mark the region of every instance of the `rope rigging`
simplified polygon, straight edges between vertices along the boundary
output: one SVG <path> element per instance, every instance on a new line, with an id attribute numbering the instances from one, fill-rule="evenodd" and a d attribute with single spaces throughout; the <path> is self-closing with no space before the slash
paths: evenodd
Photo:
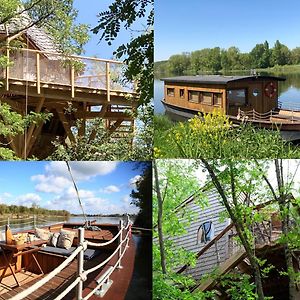
<path id="1" fill-rule="evenodd" d="M 78 201 L 82 211 L 85 221 L 85 228 L 88 224 L 88 222 L 84 209 L 80 198 L 78 189 L 72 174 L 70 166 L 68 161 L 66 161 L 66 164 L 72 181 L 76 192 Z"/>

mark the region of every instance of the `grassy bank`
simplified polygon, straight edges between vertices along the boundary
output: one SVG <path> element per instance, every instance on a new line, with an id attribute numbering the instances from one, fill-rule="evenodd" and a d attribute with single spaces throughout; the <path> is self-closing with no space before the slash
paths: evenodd
<path id="1" fill-rule="evenodd" d="M 225 116 L 215 112 L 213 115 L 205 115 L 204 118 L 196 117 L 185 123 L 174 123 L 169 120 L 167 116 L 159 115 L 154 116 L 155 133 L 154 136 L 154 154 L 156 158 L 198 158 L 202 157 L 211 158 L 234 158 L 247 159 L 255 158 L 259 159 L 264 158 L 268 159 L 281 157 L 282 158 L 299 158 L 300 154 L 300 148 L 284 141 L 281 137 L 279 131 L 272 131 L 254 128 L 251 124 L 245 124 L 234 128 Z"/>

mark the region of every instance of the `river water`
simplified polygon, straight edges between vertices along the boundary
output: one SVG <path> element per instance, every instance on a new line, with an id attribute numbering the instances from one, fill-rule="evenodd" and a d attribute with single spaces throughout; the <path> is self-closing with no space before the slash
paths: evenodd
<path id="1" fill-rule="evenodd" d="M 287 81 L 279 82 L 279 101 L 282 102 L 282 108 L 290 108 L 296 105 L 300 108 L 300 72 L 296 72 L 294 73 L 282 73 L 278 74 L 264 73 L 260 75 L 264 75 L 281 76 L 286 78 Z M 165 110 L 161 102 L 164 96 L 164 91 L 163 89 L 164 83 L 158 79 L 154 81 L 154 108 L 155 114 L 164 114 Z M 237 75 L 243 75 L 242 73 Z"/>

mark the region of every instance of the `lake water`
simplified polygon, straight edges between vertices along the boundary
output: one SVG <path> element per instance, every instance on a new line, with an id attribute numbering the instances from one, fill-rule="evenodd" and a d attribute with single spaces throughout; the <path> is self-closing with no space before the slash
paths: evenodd
<path id="1" fill-rule="evenodd" d="M 9 221 L 11 230 L 14 232 L 30 229 L 34 228 L 34 221 L 37 227 L 48 226 L 52 224 L 58 223 L 61 222 L 83 222 L 85 221 L 83 217 L 81 216 L 71 217 L 67 219 L 66 219 L 62 217 L 53 218 L 41 216 L 41 217 L 36 216 L 35 222 L 33 217 L 22 219 L 10 219 Z M 88 217 L 86 218 L 90 221 L 96 220 L 98 224 L 99 223 L 119 224 L 120 219 L 119 217 Z M 0 230 L 4 230 L 7 223 L 7 219 L 0 219 Z"/>
<path id="2" fill-rule="evenodd" d="M 300 72 L 298 73 L 270 74 L 265 73 L 261 75 L 266 75 L 281 76 L 286 78 L 287 81 L 279 82 L 279 101 L 282 102 L 282 108 L 291 108 L 295 106 L 299 107 L 300 111 Z M 159 80 L 154 80 L 154 108 L 155 114 L 164 114 L 165 110 L 161 102 L 164 96 L 164 89 L 163 91 L 164 83 Z M 241 75 L 243 74 L 238 74 Z"/>

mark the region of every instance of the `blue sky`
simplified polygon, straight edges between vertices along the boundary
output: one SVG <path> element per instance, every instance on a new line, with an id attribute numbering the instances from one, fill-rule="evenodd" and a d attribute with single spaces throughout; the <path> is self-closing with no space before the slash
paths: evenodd
<path id="1" fill-rule="evenodd" d="M 65 162 L 57 162 L 0 162 L 0 203 L 30 206 L 35 203 L 42 207 L 50 209 L 65 209 L 74 213 L 79 213 L 80 211 L 75 191 L 68 172 Z M 136 164 L 131 162 L 70 162 L 70 166 L 79 191 L 80 196 L 85 208 L 85 212 L 93 214 L 100 213 L 106 214 L 111 213 L 134 213 L 138 211 L 136 207 L 130 204 L 131 200 L 130 195 L 132 189 L 135 188 L 135 183 L 140 177 L 140 170 L 135 168 Z"/>
<path id="2" fill-rule="evenodd" d="M 114 50 L 116 50 L 119 45 L 129 42 L 130 38 L 133 33 L 125 30 L 121 30 L 118 37 L 112 44 L 112 46 L 108 46 L 106 42 L 102 40 L 99 44 L 100 32 L 96 35 L 91 32 L 90 33 L 91 40 L 85 45 L 85 56 L 96 56 L 100 58 L 108 59 L 112 59 Z M 80 23 L 89 24 L 93 28 L 97 26 L 98 22 L 97 16 L 100 12 L 108 10 L 109 5 L 114 1 L 110 0 L 90 0 L 86 1 L 80 0 L 74 0 L 74 6 L 78 11 L 78 15 L 77 22 Z M 143 27 L 140 22 L 136 22 L 136 27 L 133 28 L 142 29 Z"/>
<path id="3" fill-rule="evenodd" d="M 285 1 L 279 0 L 253 0 L 249 1 L 235 0 L 221 0 L 211 1 L 191 0 L 187 1 L 169 0 L 157 0 L 155 3 L 155 61 L 168 59 L 173 54 L 178 54 L 185 52 L 218 46 L 222 48 L 227 48 L 231 46 L 236 46 L 243 52 L 248 52 L 254 47 L 256 43 L 261 43 L 268 39 L 271 47 L 277 39 L 291 48 L 300 47 L 300 20 L 299 16 L 300 6 L 300 0 L 289 0 Z"/>

